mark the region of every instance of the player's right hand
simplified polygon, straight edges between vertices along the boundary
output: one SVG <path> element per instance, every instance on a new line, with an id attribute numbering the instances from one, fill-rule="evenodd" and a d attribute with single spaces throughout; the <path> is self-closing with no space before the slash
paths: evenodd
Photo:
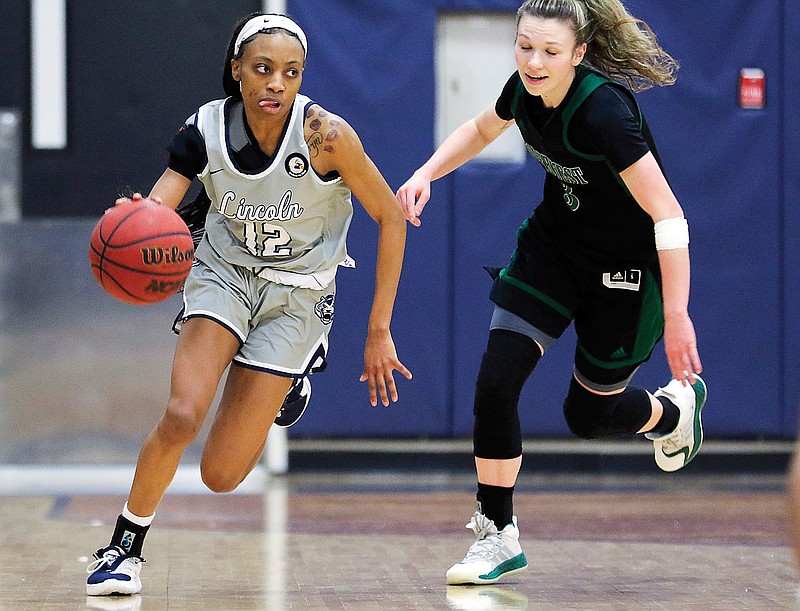
<path id="1" fill-rule="evenodd" d="M 141 193 L 137 192 L 130 197 L 120 197 L 115 201 L 115 205 L 119 205 L 133 201 L 139 201 L 145 199 L 145 198 Z M 155 202 L 159 204 L 163 203 L 160 197 L 151 197 L 150 200 Z"/>
<path id="2" fill-rule="evenodd" d="M 391 334 L 388 329 L 368 331 L 364 355 L 364 369 L 359 381 L 368 381 L 370 402 L 373 407 L 377 406 L 379 398 L 384 406 L 388 407 L 391 402 L 398 402 L 398 394 L 392 371 L 396 370 L 408 379 L 412 380 L 412 374 L 399 360 Z"/>
<path id="3" fill-rule="evenodd" d="M 430 198 L 430 179 L 416 173 L 397 190 L 396 197 L 403 210 L 405 218 L 413 225 L 419 227 L 421 224 L 419 217 Z"/>

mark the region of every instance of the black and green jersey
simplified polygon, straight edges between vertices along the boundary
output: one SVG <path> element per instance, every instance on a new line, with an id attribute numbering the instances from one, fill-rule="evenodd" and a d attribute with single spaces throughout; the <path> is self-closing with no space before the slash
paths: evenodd
<path id="1" fill-rule="evenodd" d="M 633 198 L 620 178 L 620 173 L 649 152 L 658 155 L 648 128 L 633 95 L 628 89 L 581 64 L 576 70 L 576 76 L 564 100 L 554 109 L 546 109 L 540 97 L 531 95 L 526 91 L 518 73 L 511 76 L 496 104 L 496 113 L 502 118 L 515 121 L 531 154 L 539 161 L 546 171 L 543 201 L 536 209 L 531 220 L 569 257 L 592 266 L 615 262 L 642 259 L 655 252 L 653 221 Z"/>

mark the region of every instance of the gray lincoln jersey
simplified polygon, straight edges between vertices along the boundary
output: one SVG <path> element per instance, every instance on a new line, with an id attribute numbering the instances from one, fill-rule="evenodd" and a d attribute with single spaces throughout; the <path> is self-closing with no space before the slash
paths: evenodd
<path id="1" fill-rule="evenodd" d="M 312 102 L 307 96 L 297 95 L 283 135 L 269 164 L 256 172 L 242 171 L 232 158 L 231 149 L 240 150 L 247 140 L 240 99 L 216 100 L 202 106 L 193 118 L 205 141 L 208 163 L 199 176 L 212 203 L 205 224 L 205 236 L 197 251 L 197 257 L 202 260 L 204 250 L 210 247 L 229 263 L 254 269 L 259 276 L 282 284 L 317 289 L 325 288 L 335 276 L 338 265 L 355 266 L 346 251 L 346 236 L 353 214 L 350 190 L 340 177 L 324 181 L 311 166 L 308 147 L 304 135 L 304 113 Z M 231 120 L 226 121 L 226 106 L 237 105 L 227 113 Z"/>

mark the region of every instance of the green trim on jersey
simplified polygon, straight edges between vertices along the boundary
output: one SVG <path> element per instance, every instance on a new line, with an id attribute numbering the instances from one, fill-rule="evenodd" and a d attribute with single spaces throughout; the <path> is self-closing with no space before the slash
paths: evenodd
<path id="1" fill-rule="evenodd" d="M 515 249 L 511 257 L 509 264 L 499 272 L 498 279 L 507 283 L 527 293 L 550 307 L 558 313 L 571 321 L 574 317 L 573 313 L 567 308 L 544 293 L 538 290 L 526 283 L 509 275 L 508 270 L 514 266 L 518 251 Z M 517 231 L 518 240 L 529 225 L 529 219 L 525 219 Z"/>
<path id="2" fill-rule="evenodd" d="M 574 148 L 568 138 L 568 132 L 570 121 L 577 110 L 594 91 L 604 84 L 618 85 L 618 83 L 599 74 L 591 72 L 583 78 L 562 114 L 563 129 L 562 138 L 564 144 L 568 151 L 577 156 L 592 161 L 604 161 L 610 172 L 629 195 L 632 195 L 620 175 L 605 156 L 583 153 Z M 643 129 L 643 116 L 639 108 L 639 129 Z"/>
<path id="3" fill-rule="evenodd" d="M 547 305 L 566 318 L 572 320 L 574 316 L 569 310 L 545 294 L 529 285 L 513 277 L 508 275 L 507 268 L 503 268 L 499 275 L 499 279 L 518 288 L 534 297 Z"/>
<path id="4" fill-rule="evenodd" d="M 566 149 L 571 153 L 581 158 L 596 162 L 604 162 L 612 174 L 628 195 L 632 195 L 617 171 L 611 164 L 607 157 L 603 155 L 583 153 L 574 148 L 568 138 L 568 131 L 571 120 L 577 110 L 596 89 L 607 83 L 618 86 L 616 82 L 591 70 L 578 85 L 562 113 L 563 128 L 562 133 L 562 140 Z M 511 108 L 512 116 L 516 117 L 519 105 L 527 92 L 521 79 L 517 83 L 514 96 L 511 102 Z M 639 114 L 639 126 L 642 130 L 644 121 L 642 113 L 636 104 Z"/>
<path id="5" fill-rule="evenodd" d="M 592 355 L 579 343 L 578 348 L 591 364 L 604 369 L 616 369 L 622 367 L 640 364 L 647 360 L 656 344 L 663 334 L 664 326 L 663 301 L 658 286 L 658 282 L 650 270 L 646 270 L 642 289 L 643 295 L 639 318 L 640 322 L 630 358 L 623 360 L 607 361 L 596 358 Z"/>
<path id="6" fill-rule="evenodd" d="M 520 100 L 522 100 L 526 91 L 521 79 L 517 81 L 514 95 L 511 102 L 511 107 L 512 117 L 516 118 Z"/>
<path id="7" fill-rule="evenodd" d="M 605 83 L 613 81 L 594 73 L 588 73 L 580 83 L 564 110 L 562 114 L 562 120 L 563 126 L 562 139 L 566 148 L 574 155 L 593 161 L 607 161 L 605 155 L 595 155 L 582 153 L 573 148 L 567 136 L 570 121 L 577 110 L 595 90 Z"/>

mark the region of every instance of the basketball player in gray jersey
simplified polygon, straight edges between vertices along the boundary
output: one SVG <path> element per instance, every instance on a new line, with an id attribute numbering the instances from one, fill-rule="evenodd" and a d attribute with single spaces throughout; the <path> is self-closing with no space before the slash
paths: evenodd
<path id="1" fill-rule="evenodd" d="M 176 209 L 196 176 L 204 186 L 196 200 L 178 209 L 199 240 L 195 264 L 184 288 L 184 308 L 176 324 L 179 331 L 167 411 L 143 444 L 129 496 L 108 546 L 97 551 L 88 569 L 87 595 L 132 594 L 139 592 L 142 544 L 158 505 L 177 468 L 181 455 L 201 428 L 224 371 L 232 364 L 200 464 L 203 482 L 214 492 L 234 491 L 260 459 L 270 427 L 283 409 L 285 426 L 300 417 L 309 397 L 308 374 L 324 367 L 328 333 L 334 316 L 336 271 L 339 265 L 352 266 L 344 245 L 352 214 L 351 191 L 379 226 L 376 283 L 368 329 L 361 380 L 368 382 L 371 405 L 398 400 L 394 369 L 410 380 L 411 374 L 398 358 L 389 328 L 405 247 L 405 218 L 393 193 L 366 153 L 355 131 L 342 119 L 298 93 L 307 51 L 307 39 L 299 26 L 286 16 L 255 14 L 236 26 L 226 57 L 222 81 L 227 97 L 202 106 L 171 141 L 169 165 L 148 197 Z"/>
<path id="2" fill-rule="evenodd" d="M 353 265 L 346 252 L 346 235 L 352 216 L 351 191 L 339 176 L 328 178 L 320 176 L 309 161 L 311 157 L 305 134 L 305 113 L 316 114 L 318 107 L 308 98 L 298 93 L 280 147 L 265 167 L 249 172 L 236 164 L 232 151 L 236 149 L 236 137 L 246 144 L 247 138 L 241 100 L 231 98 L 207 103 L 187 123 L 194 122 L 205 143 L 208 162 L 198 174 L 212 203 L 206 221 L 206 239 L 199 245 L 198 258 L 204 261 L 210 248 L 231 264 L 253 268 L 263 268 L 260 275 L 282 284 L 323 290 L 333 279 L 338 265 Z M 327 138 L 337 138 L 339 122 L 332 118 L 334 125 L 327 130 Z M 314 125 L 321 129 L 321 119 L 313 119 Z"/>

